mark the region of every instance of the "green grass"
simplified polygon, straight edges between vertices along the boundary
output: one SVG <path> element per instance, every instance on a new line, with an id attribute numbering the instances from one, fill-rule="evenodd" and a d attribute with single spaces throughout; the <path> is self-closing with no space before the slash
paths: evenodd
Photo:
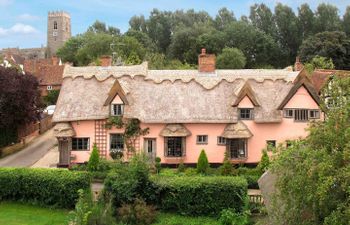
<path id="1" fill-rule="evenodd" d="M 52 209 L 35 206 L 28 205 L 20 203 L 4 202 L 0 202 L 0 224 L 13 225 L 63 225 L 68 224 L 68 216 L 69 210 Z"/>
<path id="2" fill-rule="evenodd" d="M 194 217 L 184 216 L 168 213 L 159 213 L 158 217 L 157 218 L 157 222 L 153 224 L 156 225 L 219 225 L 218 221 L 214 218 L 208 217 Z"/>

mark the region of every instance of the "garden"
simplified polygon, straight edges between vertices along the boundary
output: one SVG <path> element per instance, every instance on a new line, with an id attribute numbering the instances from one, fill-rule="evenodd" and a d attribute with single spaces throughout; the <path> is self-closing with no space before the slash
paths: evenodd
<path id="1" fill-rule="evenodd" d="M 204 149 L 199 157 L 196 168 L 187 168 L 182 162 L 175 169 L 163 168 L 158 157 L 152 164 L 144 154 L 137 154 L 127 163 L 118 160 L 108 161 L 99 158 L 98 150 L 95 146 L 87 164 L 73 166 L 70 170 L 54 169 L 0 168 L 0 209 L 0 221 L 6 221 L 6 224 L 32 224 L 31 220 L 37 217 L 40 224 L 113 225 L 131 224 L 129 225 L 166 224 L 170 225 L 187 224 L 199 225 L 206 224 L 230 225 L 235 224 L 255 224 L 252 215 L 264 214 L 263 206 L 249 203 L 247 192 L 248 187 L 256 187 L 258 178 L 265 169 L 261 162 L 257 168 L 234 167 L 226 156 L 221 167 L 212 169 L 209 164 Z M 104 188 L 96 199 L 91 189 L 91 182 L 99 182 L 104 184 Z M 18 207 L 23 209 L 17 215 L 12 209 Z M 267 166 L 268 162 L 263 161 Z"/>

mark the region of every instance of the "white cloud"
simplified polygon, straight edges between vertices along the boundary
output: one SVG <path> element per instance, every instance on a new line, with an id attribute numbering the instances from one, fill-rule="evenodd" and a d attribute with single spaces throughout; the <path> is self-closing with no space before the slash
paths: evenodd
<path id="1" fill-rule="evenodd" d="M 8 36 L 12 34 L 25 34 L 23 35 L 30 34 L 34 34 L 38 32 L 35 28 L 29 25 L 24 24 L 20 23 L 16 23 L 16 24 L 12 26 L 13 27 L 7 29 L 5 28 L 0 27 L 0 37 L 3 36 Z"/>
<path id="2" fill-rule="evenodd" d="M 13 3 L 13 0 L 0 0 L 0 6 L 7 6 Z"/>
<path id="3" fill-rule="evenodd" d="M 22 14 L 18 16 L 18 19 L 22 21 L 34 21 L 39 19 L 39 17 L 37 16 L 26 13 L 24 14 Z"/>

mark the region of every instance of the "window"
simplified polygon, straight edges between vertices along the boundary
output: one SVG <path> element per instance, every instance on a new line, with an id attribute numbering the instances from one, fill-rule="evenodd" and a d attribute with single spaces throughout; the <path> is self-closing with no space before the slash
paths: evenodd
<path id="1" fill-rule="evenodd" d="M 124 142 L 123 135 L 121 134 L 111 134 L 110 137 L 110 150 L 112 150 L 123 151 L 124 149 Z"/>
<path id="2" fill-rule="evenodd" d="M 197 135 L 197 144 L 207 144 L 208 142 L 208 135 Z"/>
<path id="3" fill-rule="evenodd" d="M 52 90 L 52 86 L 47 86 L 47 90 Z"/>
<path id="4" fill-rule="evenodd" d="M 217 145 L 226 145 L 226 138 L 219 136 L 217 138 Z"/>
<path id="5" fill-rule="evenodd" d="M 247 156 L 247 140 L 245 139 L 228 139 L 227 142 L 228 142 L 227 144 L 228 150 L 232 159 L 246 158 Z"/>
<path id="6" fill-rule="evenodd" d="M 319 119 L 320 117 L 320 111 L 318 110 L 309 110 L 309 118 L 312 119 Z"/>
<path id="7" fill-rule="evenodd" d="M 266 142 L 267 146 L 267 150 L 269 151 L 275 148 L 276 146 L 276 140 L 267 140 Z"/>
<path id="8" fill-rule="evenodd" d="M 185 155 L 185 138 L 183 137 L 166 137 L 165 140 L 165 156 L 170 157 L 180 157 Z"/>
<path id="9" fill-rule="evenodd" d="M 124 105 L 122 104 L 112 104 L 111 107 L 111 115 L 115 116 L 119 116 L 123 115 L 124 107 Z"/>
<path id="10" fill-rule="evenodd" d="M 89 138 L 72 138 L 72 151 L 88 151 L 89 149 Z"/>
<path id="11" fill-rule="evenodd" d="M 294 112 L 294 110 L 292 109 L 284 109 L 284 117 L 287 118 L 293 118 Z"/>
<path id="12" fill-rule="evenodd" d="M 294 120 L 300 122 L 308 121 L 308 110 L 306 109 L 295 109 L 294 112 Z"/>
<path id="13" fill-rule="evenodd" d="M 246 119 L 248 120 L 253 119 L 253 109 L 247 108 L 241 108 L 240 110 L 239 108 L 239 113 L 240 119 Z"/>
<path id="14" fill-rule="evenodd" d="M 54 28 L 52 29 L 57 30 L 58 28 L 57 23 L 58 22 L 54 21 Z"/>

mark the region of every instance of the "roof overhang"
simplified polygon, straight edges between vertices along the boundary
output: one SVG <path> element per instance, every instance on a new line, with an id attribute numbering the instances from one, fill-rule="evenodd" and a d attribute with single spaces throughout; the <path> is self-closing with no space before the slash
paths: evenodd
<path id="1" fill-rule="evenodd" d="M 191 135 L 191 133 L 184 125 L 180 124 L 169 124 L 165 126 L 160 133 L 160 136 L 167 137 L 186 137 Z"/>
<path id="2" fill-rule="evenodd" d="M 73 128 L 69 122 L 65 122 L 63 123 L 57 123 L 54 128 L 54 136 L 56 136 L 58 138 L 72 137 L 75 136 L 75 132 Z"/>
<path id="3" fill-rule="evenodd" d="M 221 136 L 228 139 L 247 138 L 249 138 L 253 136 L 253 135 L 246 125 L 243 122 L 239 121 L 235 124 L 228 124 L 225 128 Z"/>

